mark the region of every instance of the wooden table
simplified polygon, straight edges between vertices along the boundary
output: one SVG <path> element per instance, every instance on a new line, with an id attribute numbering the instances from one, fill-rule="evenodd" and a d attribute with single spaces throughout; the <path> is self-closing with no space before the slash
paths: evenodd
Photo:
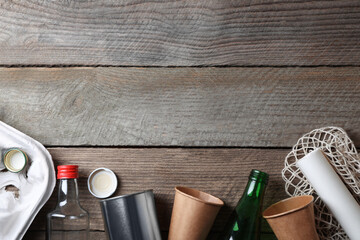
<path id="1" fill-rule="evenodd" d="M 91 213 L 91 239 L 106 239 L 98 201 L 87 191 L 86 180 L 90 172 L 97 167 L 108 167 L 115 171 L 121 183 L 115 195 L 130 193 L 150 188 L 154 189 L 160 225 L 165 237 L 168 229 L 175 185 L 183 185 L 200 189 L 220 197 L 226 202 L 213 227 L 209 239 L 215 239 L 243 191 L 250 170 L 256 168 L 271 173 L 264 206 L 286 197 L 280 172 L 286 155 L 300 136 L 315 128 L 333 125 L 345 128 L 359 148 L 360 141 L 360 1 L 354 1 L 207 1 L 203 0 L 173 1 L 57 1 L 39 1 L 2 1 L 0 11 L 0 119 L 43 143 L 49 150 L 56 164 L 78 164 L 80 168 L 80 186 L 81 204 Z M 54 207 L 57 192 L 52 197 L 35 219 L 24 239 L 44 239 L 45 214 Z M 263 229 L 264 239 L 274 239 L 266 225 Z"/>

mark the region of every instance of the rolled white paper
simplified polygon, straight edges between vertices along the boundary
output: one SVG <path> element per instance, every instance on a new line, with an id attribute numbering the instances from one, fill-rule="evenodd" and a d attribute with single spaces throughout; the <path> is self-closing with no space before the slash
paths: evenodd
<path id="1" fill-rule="evenodd" d="M 316 149 L 298 161 L 297 164 L 300 169 L 317 193 L 335 217 L 351 240 L 360 240 L 360 206 L 337 174 L 320 149 Z"/>

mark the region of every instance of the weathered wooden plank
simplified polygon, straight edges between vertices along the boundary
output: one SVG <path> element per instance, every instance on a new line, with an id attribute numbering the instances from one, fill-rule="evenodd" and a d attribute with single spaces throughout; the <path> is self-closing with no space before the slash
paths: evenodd
<path id="1" fill-rule="evenodd" d="M 221 198 L 227 204 L 221 210 L 213 227 L 213 232 L 221 232 L 233 208 L 241 196 L 248 179 L 249 172 L 254 168 L 265 171 L 271 175 L 265 198 L 264 207 L 286 197 L 283 181 L 281 177 L 281 171 L 284 159 L 289 150 L 275 149 L 271 150 L 263 149 L 245 149 L 233 148 L 229 149 L 215 148 L 49 148 L 53 157 L 55 165 L 62 164 L 78 164 L 80 171 L 79 187 L 80 191 L 80 201 L 84 208 L 90 212 L 91 218 L 90 226 L 92 230 L 104 230 L 100 207 L 97 200 L 87 190 L 86 180 L 91 171 L 99 167 L 107 167 L 111 169 L 118 175 L 119 185 L 115 195 L 127 194 L 148 189 L 154 189 L 157 211 L 160 227 L 163 232 L 168 230 L 171 215 L 175 186 L 182 185 L 200 189 Z M 30 230 L 43 230 L 45 226 L 45 214 L 55 207 L 57 191 L 54 191 L 53 195 L 35 219 Z M 270 231 L 265 226 L 264 231 Z"/>
<path id="2" fill-rule="evenodd" d="M 360 146 L 360 67 L 348 67 L 330 68 L 319 68 L 79 68 L 0 68 L 0 119 L 35 138 L 47 146 L 89 145 L 124 146 L 251 146 L 290 147 L 305 133 L 315 128 L 332 125 L 345 128 L 358 146 Z"/>
<path id="3" fill-rule="evenodd" d="M 0 11 L 0 65 L 25 64 L 61 64 L 104 65 L 159 66 L 230 65 L 234 66 L 265 65 L 360 65 L 360 47 L 359 43 L 360 33 L 360 1 L 265 1 L 259 0 L 251 1 L 208 1 L 204 0 L 160 1 L 154 2 L 126 0 L 119 2 L 110 0 L 102 1 L 2 1 Z"/>

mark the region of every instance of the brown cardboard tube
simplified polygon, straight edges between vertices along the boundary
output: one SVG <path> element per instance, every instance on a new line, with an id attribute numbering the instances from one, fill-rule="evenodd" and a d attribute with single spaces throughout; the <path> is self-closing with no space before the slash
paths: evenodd
<path id="1" fill-rule="evenodd" d="M 193 189 L 185 187 L 175 187 L 175 196 L 172 214 L 168 240 L 202 240 L 206 238 L 221 207 L 225 204 L 223 201 L 209 194 Z"/>
<path id="2" fill-rule="evenodd" d="M 313 205 L 313 196 L 307 195 L 303 196 L 299 196 L 286 199 L 272 205 L 263 212 L 263 217 L 266 219 L 273 230 L 276 236 L 280 240 L 320 240 L 316 231 L 314 214 Z"/>

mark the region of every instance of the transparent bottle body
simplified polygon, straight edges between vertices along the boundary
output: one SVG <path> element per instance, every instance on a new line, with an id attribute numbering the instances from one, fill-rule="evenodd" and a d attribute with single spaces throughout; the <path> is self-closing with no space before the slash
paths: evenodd
<path id="1" fill-rule="evenodd" d="M 81 207 L 79 203 L 78 196 L 77 179 L 61 179 L 59 187 L 58 203 L 55 209 L 47 215 L 47 240 L 84 240 L 89 238 L 89 216 L 88 212 Z"/>

